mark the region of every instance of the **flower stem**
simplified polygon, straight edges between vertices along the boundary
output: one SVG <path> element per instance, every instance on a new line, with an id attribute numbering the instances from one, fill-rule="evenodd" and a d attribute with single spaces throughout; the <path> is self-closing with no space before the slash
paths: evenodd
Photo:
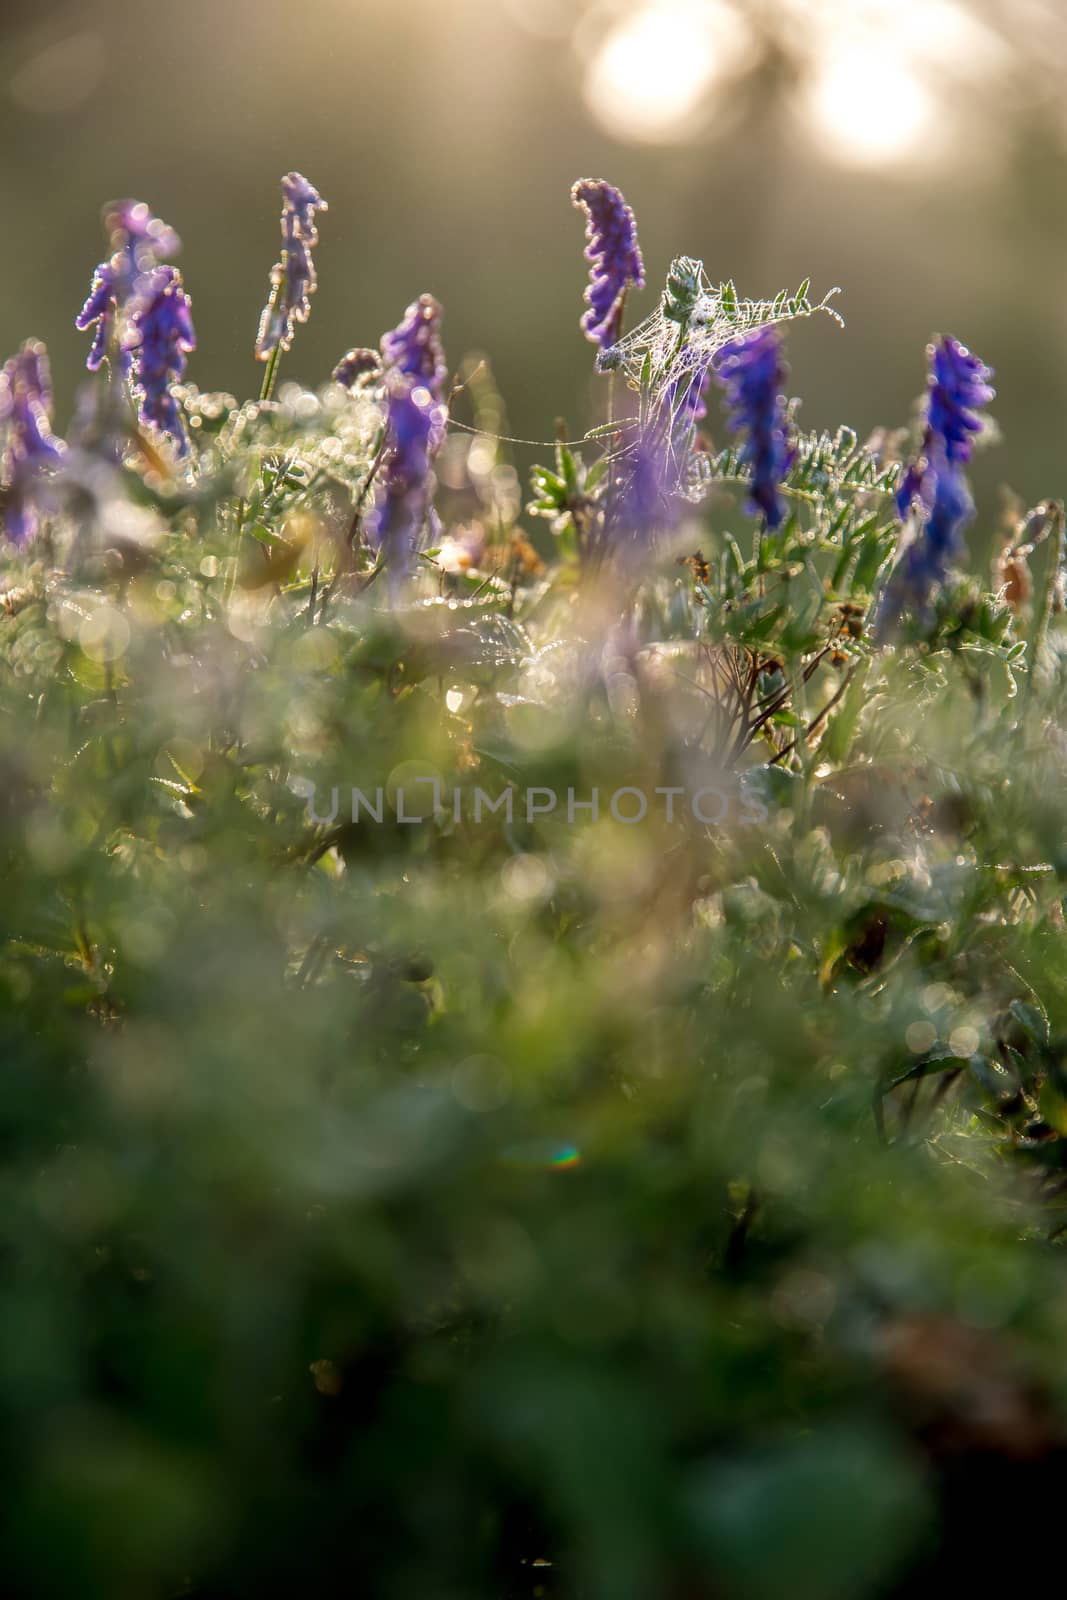
<path id="1" fill-rule="evenodd" d="M 277 371 L 281 355 L 281 348 L 278 344 L 271 353 L 268 359 L 259 398 L 261 403 L 269 401 L 273 393 Z"/>

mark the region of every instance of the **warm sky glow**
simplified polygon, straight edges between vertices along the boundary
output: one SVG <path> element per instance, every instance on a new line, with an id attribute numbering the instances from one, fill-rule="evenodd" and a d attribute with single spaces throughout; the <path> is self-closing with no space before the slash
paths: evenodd
<path id="1" fill-rule="evenodd" d="M 832 53 L 816 68 L 806 98 L 806 107 L 813 131 L 825 154 L 844 166 L 878 167 L 902 160 L 918 150 L 933 135 L 938 122 L 936 106 L 928 90 L 906 64 L 889 53 L 855 48 Z"/>
<path id="2" fill-rule="evenodd" d="M 748 32 L 735 11 L 715 0 L 654 0 L 636 10 L 607 31 L 592 58 L 585 82 L 586 99 L 602 127 L 620 137 L 654 142 L 673 140 L 685 130 L 695 112 L 708 101 L 708 92 L 717 80 L 735 70 L 748 44 Z"/>
<path id="3" fill-rule="evenodd" d="M 810 68 L 799 106 L 823 154 L 843 166 L 875 168 L 899 164 L 943 144 L 951 134 L 954 114 L 950 93 L 953 83 L 983 78 L 999 64 L 1001 50 L 996 37 L 954 0 L 783 0 L 783 14 L 800 22 L 809 41 Z"/>
<path id="4" fill-rule="evenodd" d="M 956 117 L 949 91 L 953 82 L 974 84 L 996 71 L 1005 55 L 1000 39 L 955 0 L 780 0 L 767 11 L 802 69 L 796 110 L 823 155 L 843 166 L 874 168 L 901 163 L 944 142 Z M 610 134 L 629 140 L 668 142 L 686 138 L 697 118 L 712 111 L 727 82 L 758 58 L 758 43 L 748 7 L 737 0 L 636 0 L 628 9 L 598 8 L 579 30 L 578 45 L 589 48 L 584 94 L 596 119 Z"/>

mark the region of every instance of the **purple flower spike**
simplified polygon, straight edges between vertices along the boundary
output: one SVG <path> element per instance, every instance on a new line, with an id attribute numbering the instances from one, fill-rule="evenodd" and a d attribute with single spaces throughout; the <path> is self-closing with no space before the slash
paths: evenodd
<path id="1" fill-rule="evenodd" d="M 127 199 L 110 203 L 104 210 L 104 223 L 109 232 L 113 255 L 125 252 L 133 275 L 147 271 L 164 261 L 169 260 L 181 251 L 181 242 L 175 231 L 153 214 L 144 202 Z"/>
<path id="2" fill-rule="evenodd" d="M 785 512 L 779 489 L 795 457 L 795 450 L 789 441 L 787 409 L 782 389 L 789 375 L 783 358 L 781 337 L 775 327 L 767 326 L 725 345 L 714 364 L 717 375 L 724 386 L 732 430 L 746 434 L 740 457 L 751 471 L 750 505 L 754 513 L 762 513 L 770 530 L 781 526 Z"/>
<path id="3" fill-rule="evenodd" d="M 928 612 L 931 592 L 944 582 L 951 568 L 965 552 L 964 532 L 974 515 L 974 506 L 961 465 L 942 456 L 936 474 L 930 474 L 927 481 L 931 500 L 924 525 L 904 551 L 890 578 L 878 608 L 875 629 L 875 638 L 882 641 L 906 607 L 922 618 Z"/>
<path id="4" fill-rule="evenodd" d="M 963 552 L 963 532 L 974 513 L 974 506 L 965 477 L 959 465 L 945 460 L 938 471 L 931 505 L 922 536 L 909 547 L 902 564 L 903 586 L 914 603 L 923 604 L 932 586 L 943 582 L 950 566 Z"/>
<path id="5" fill-rule="evenodd" d="M 928 612 L 931 592 L 945 581 L 951 566 L 965 553 L 963 534 L 975 511 L 963 468 L 972 456 L 974 440 L 987 424 L 980 411 L 995 395 L 989 381 L 993 372 L 953 337 L 945 336 L 932 342 L 927 351 L 930 366 L 925 429 L 919 458 L 907 467 L 895 499 L 902 521 L 916 512 L 916 527 L 885 589 L 876 620 L 876 637 L 883 638 L 907 606 L 921 616 Z"/>
<path id="6" fill-rule="evenodd" d="M 188 353 L 196 349 L 196 338 L 191 316 L 191 305 L 183 286 L 180 272 L 172 266 L 160 266 L 140 280 L 137 302 L 132 310 L 130 337 L 134 345 L 135 386 L 141 419 L 172 439 L 180 455 L 188 453 L 188 442 L 180 410 L 173 393 L 173 386 L 185 373 Z"/>
<path id="7" fill-rule="evenodd" d="M 335 368 L 332 375 L 335 382 L 350 390 L 354 388 L 361 379 L 372 376 L 380 376 L 382 369 L 382 360 L 376 351 L 365 348 L 356 348 L 347 352 Z"/>
<path id="8" fill-rule="evenodd" d="M 952 461 L 970 461 L 975 436 L 982 431 L 985 423 L 978 411 L 995 397 L 995 391 L 987 382 L 993 375 L 991 370 L 954 338 L 947 336 L 934 343 L 931 352 L 931 369 L 928 426 L 943 442 L 946 457 Z"/>
<path id="9" fill-rule="evenodd" d="M 128 296 L 128 288 L 124 274 L 117 272 L 112 261 L 106 261 L 96 268 L 88 297 L 75 322 L 78 331 L 94 330 L 86 367 L 93 372 L 98 371 L 109 353 L 113 353 L 117 360 L 122 376 L 129 376 L 129 355 L 122 349 L 118 325 L 120 306 Z"/>
<path id="10" fill-rule="evenodd" d="M 271 292 L 262 314 L 255 347 L 256 359 L 266 362 L 276 350 L 284 352 L 292 346 L 296 323 L 306 323 L 310 315 L 310 297 L 317 288 L 317 277 L 311 253 L 318 240 L 315 212 L 328 210 L 327 204 L 301 174 L 292 171 L 282 180 L 283 204 L 281 216 L 282 254 L 271 273 Z"/>
<path id="11" fill-rule="evenodd" d="M 443 308 L 432 295 L 422 294 L 408 306 L 399 326 L 381 338 L 381 353 L 384 364 L 428 389 L 436 401 L 442 401 L 447 373 L 447 365 L 441 339 Z"/>
<path id="12" fill-rule="evenodd" d="M 630 285 L 643 289 L 645 282 L 644 265 L 638 241 L 635 217 L 619 190 L 603 180 L 583 179 L 575 183 L 571 192 L 572 202 L 585 212 L 587 245 L 584 253 L 591 266 L 590 282 L 584 294 L 588 307 L 581 319 L 580 326 L 588 339 L 603 350 L 618 341 L 625 293 Z"/>
<path id="13" fill-rule="evenodd" d="M 429 511 L 432 486 L 430 470 L 437 406 L 428 388 L 395 378 L 390 383 L 387 404 L 387 428 L 388 450 L 384 479 L 378 501 L 368 520 L 367 531 L 371 543 L 379 552 L 395 581 L 410 573 L 419 537 Z"/>
<path id="14" fill-rule="evenodd" d="M 913 503 L 922 499 L 928 508 L 934 492 L 927 480 L 939 461 L 966 463 L 971 459 L 974 441 L 986 424 L 979 410 L 994 398 L 995 392 L 988 382 L 993 372 L 955 338 L 944 336 L 934 341 L 927 349 L 930 371 L 926 411 L 926 425 L 919 459 L 910 465 L 897 492 L 897 506 L 902 519 L 906 518 Z"/>
<path id="15" fill-rule="evenodd" d="M 38 520 L 31 493 L 32 481 L 43 469 L 60 463 L 64 446 L 51 430 L 53 403 L 48 360 L 44 344 L 30 340 L 0 369 L 0 434 L 3 438 L 3 451 L 0 460 L 4 532 L 15 545 L 25 544 L 37 530 Z"/>
<path id="16" fill-rule="evenodd" d="M 661 421 L 647 424 L 615 465 L 607 499 L 601 538 L 604 554 L 632 564 L 639 564 L 654 548 L 660 537 L 670 532 L 677 525 L 679 511 L 669 429 Z"/>
<path id="17" fill-rule="evenodd" d="M 144 202 L 123 199 L 105 207 L 104 218 L 112 254 L 96 268 L 88 297 L 74 324 L 79 331 L 93 330 L 93 338 L 86 364 L 90 371 L 98 371 L 106 356 L 114 361 L 120 378 L 130 377 L 130 356 L 124 340 L 125 313 L 136 292 L 140 278 L 180 250 L 180 241 L 174 230 L 153 215 Z"/>
<path id="18" fill-rule="evenodd" d="M 669 385 L 667 400 L 676 432 L 686 433 L 707 416 L 706 398 L 710 384 L 711 364 L 701 363 L 685 371 Z"/>
<path id="19" fill-rule="evenodd" d="M 647 434 L 636 442 L 627 472 L 622 475 L 622 491 L 619 499 L 616 532 L 634 544 L 645 545 L 651 544 L 656 534 L 674 521 L 674 511 L 667 493 L 667 459 L 662 440 Z"/>

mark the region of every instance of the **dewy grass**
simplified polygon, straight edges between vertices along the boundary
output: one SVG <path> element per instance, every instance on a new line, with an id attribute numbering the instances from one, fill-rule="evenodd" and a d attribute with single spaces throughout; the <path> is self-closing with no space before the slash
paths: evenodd
<path id="1" fill-rule="evenodd" d="M 438 302 L 424 294 L 374 350 L 356 349 L 318 389 L 273 378 L 310 305 L 318 192 L 293 173 L 259 348 L 270 380 L 257 400 L 184 382 L 193 342 L 172 230 L 133 200 L 107 208 L 109 250 L 79 322 L 92 336 L 89 380 L 60 429 L 42 346 L 30 340 L 0 375 L 0 857 L 0 1403 L 6 1593 L 133 1600 L 273 1594 L 465 1597 L 912 1596 L 1005 1582 L 1059 1506 L 1065 1450 L 1067 1181 L 1064 514 L 1055 499 L 996 523 L 992 580 L 966 554 L 963 475 L 989 375 L 956 341 L 939 340 L 918 432 L 806 434 L 785 394 L 780 324 L 815 311 L 807 290 L 752 302 L 679 256 L 657 309 L 628 334 L 618 320 L 640 277 L 632 212 L 603 184 L 629 255 L 596 301 L 598 364 L 617 379 L 615 414 L 574 441 L 561 428 L 524 491 L 489 368 L 466 363 L 450 385 Z M 740 429 L 715 447 L 724 398 Z"/>

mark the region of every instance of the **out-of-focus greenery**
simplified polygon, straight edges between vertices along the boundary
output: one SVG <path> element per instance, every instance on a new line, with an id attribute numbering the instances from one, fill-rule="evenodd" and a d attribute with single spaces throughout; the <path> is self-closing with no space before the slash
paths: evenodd
<path id="1" fill-rule="evenodd" d="M 501 444 L 454 433 L 441 463 L 443 532 L 409 589 L 388 589 L 359 533 L 381 422 L 375 398 L 288 388 L 267 407 L 184 391 L 195 465 L 175 472 L 135 430 L 120 462 L 86 444 L 37 543 L 5 558 L 0 620 L 0 1149 L 0 1428 L 7 1593 L 123 1600 L 260 1595 L 687 1597 L 916 1595 L 990 1581 L 1043 1538 L 1063 1484 L 1066 1308 L 1062 1251 L 1067 1015 L 1064 945 L 1062 513 L 1052 504 L 1015 523 L 997 582 L 960 577 L 925 626 L 873 650 L 866 617 L 896 545 L 892 450 L 871 454 L 848 436 L 802 441 L 784 528 L 755 542 L 729 455 L 704 464 L 711 495 L 637 585 L 584 562 L 581 535 L 592 492 L 568 446 L 534 484 L 559 546 L 544 566 Z M 349 789 L 401 788 L 433 773 L 445 803 L 420 821 L 348 819 Z M 729 797 L 720 820 L 703 825 L 683 799 L 626 826 L 607 805 L 621 787 L 693 792 L 716 783 Z M 593 815 L 473 813 L 476 788 L 497 799 L 508 785 L 602 800 Z M 483 427 L 501 411 L 483 370 L 466 376 Z M 99 447 L 113 424 L 101 379 Z"/>

